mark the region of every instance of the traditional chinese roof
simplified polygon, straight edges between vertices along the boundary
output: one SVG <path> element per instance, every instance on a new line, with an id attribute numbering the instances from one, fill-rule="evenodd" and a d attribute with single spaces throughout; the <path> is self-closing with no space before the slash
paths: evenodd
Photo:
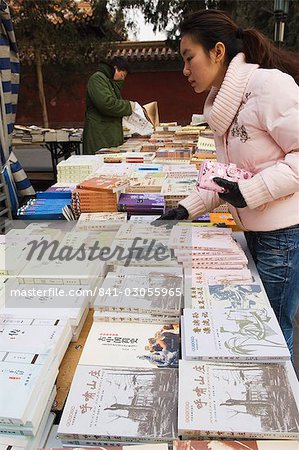
<path id="1" fill-rule="evenodd" d="M 142 41 L 140 42 L 130 41 L 103 43 L 101 48 L 88 50 L 85 56 L 87 61 L 93 64 L 102 59 L 105 53 L 108 60 L 115 56 L 121 56 L 127 58 L 130 63 L 132 70 L 138 72 L 149 71 L 149 72 L 165 70 L 181 70 L 182 61 L 179 54 L 178 49 L 170 47 L 165 41 Z M 51 61 L 58 61 L 67 60 L 67 55 L 62 56 L 57 54 L 54 47 L 51 46 L 39 49 L 42 62 Z M 35 52 L 33 47 L 29 46 L 20 49 L 20 62 L 31 65 L 35 60 Z"/>
<path id="2" fill-rule="evenodd" d="M 114 56 L 121 56 L 126 58 L 130 61 L 147 61 L 160 60 L 158 61 L 167 60 L 175 60 L 180 58 L 178 50 L 169 46 L 165 41 L 144 41 L 140 42 L 126 41 L 116 43 L 117 49 L 115 50 L 110 50 L 107 55 L 108 60 Z"/>

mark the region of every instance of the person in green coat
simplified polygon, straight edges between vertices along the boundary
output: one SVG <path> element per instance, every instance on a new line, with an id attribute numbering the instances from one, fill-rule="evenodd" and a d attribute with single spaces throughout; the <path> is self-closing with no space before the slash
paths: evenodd
<path id="1" fill-rule="evenodd" d="M 98 71 L 93 74 L 89 79 L 87 84 L 86 103 L 86 109 L 83 136 L 83 154 L 95 154 L 100 148 L 119 146 L 124 142 L 122 124 L 122 117 L 131 115 L 134 109 L 134 102 L 122 99 L 121 92 L 124 82 L 126 76 L 129 71 L 129 66 L 127 60 L 121 57 L 114 57 L 109 63 L 105 62 L 100 63 Z"/>

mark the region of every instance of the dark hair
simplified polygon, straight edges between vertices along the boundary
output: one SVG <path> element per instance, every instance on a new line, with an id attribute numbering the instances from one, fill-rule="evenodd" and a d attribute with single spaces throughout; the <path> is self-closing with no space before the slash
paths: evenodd
<path id="1" fill-rule="evenodd" d="M 299 69 L 298 56 L 296 53 L 283 50 L 276 47 L 273 42 L 260 32 L 253 28 L 240 29 L 234 22 L 224 11 L 216 10 L 201 10 L 187 16 L 180 25 L 180 36 L 190 35 L 194 40 L 202 45 L 206 53 L 215 47 L 217 42 L 221 42 L 225 45 L 226 51 L 226 61 L 227 66 L 235 56 L 240 52 L 244 52 L 247 63 L 252 63 L 259 64 L 261 68 L 272 69 L 276 68 L 292 76 L 298 84 L 299 80 Z"/>
<path id="2" fill-rule="evenodd" d="M 116 66 L 118 69 L 119 70 L 123 70 L 127 72 L 128 73 L 130 73 L 130 66 L 126 58 L 119 56 L 114 56 L 109 63 L 112 67 Z"/>

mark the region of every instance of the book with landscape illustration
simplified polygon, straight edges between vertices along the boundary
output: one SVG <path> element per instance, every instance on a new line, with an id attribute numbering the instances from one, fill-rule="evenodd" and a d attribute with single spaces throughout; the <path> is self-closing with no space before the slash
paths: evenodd
<path id="1" fill-rule="evenodd" d="M 113 368 L 94 366 L 86 366 L 78 365 L 73 380 L 71 387 L 58 429 L 58 435 L 64 444 L 73 439 L 96 439 L 100 441 L 109 438 L 112 446 L 114 441 L 145 442 L 170 442 L 177 437 L 177 400 L 176 396 L 177 388 L 177 371 L 172 369 L 155 369 Z"/>
<path id="2" fill-rule="evenodd" d="M 184 309 L 182 321 L 182 325 L 184 329 L 184 351 L 185 359 L 190 360 L 211 360 L 215 359 L 247 361 L 258 361 L 266 363 L 270 362 L 290 360 L 290 353 L 279 325 L 272 308 L 256 309 L 236 309 L 224 310 L 220 308 L 208 309 L 210 310 Z"/>
<path id="3" fill-rule="evenodd" d="M 195 439 L 207 437 L 214 437 L 266 439 L 298 439 L 299 435 L 298 391 L 298 381 L 291 363 L 273 364 L 225 362 L 217 363 L 190 361 L 179 361 L 179 434 L 188 439 Z"/>

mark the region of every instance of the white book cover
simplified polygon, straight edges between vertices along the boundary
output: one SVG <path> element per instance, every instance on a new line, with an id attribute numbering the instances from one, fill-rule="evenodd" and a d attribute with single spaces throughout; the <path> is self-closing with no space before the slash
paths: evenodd
<path id="1" fill-rule="evenodd" d="M 161 216 L 157 215 L 131 215 L 130 220 L 131 223 L 139 224 L 148 223 L 146 222 L 151 222 L 159 218 Z"/>
<path id="2" fill-rule="evenodd" d="M 177 390 L 177 371 L 172 369 L 160 369 L 108 368 L 96 366 L 84 366 L 78 365 L 64 409 L 58 430 L 58 437 L 63 438 L 79 438 L 83 436 L 87 440 L 89 436 L 96 437 L 117 437 L 118 441 L 125 440 L 136 441 L 141 440 L 151 442 L 157 440 L 167 442 L 177 437 L 177 399 L 175 394 Z"/>
<path id="3" fill-rule="evenodd" d="M 176 318 L 175 316 L 152 314 L 146 314 L 130 312 L 120 311 L 113 312 L 107 311 L 94 311 L 93 318 L 94 322 L 112 322 L 139 323 L 143 323 L 150 324 L 148 323 L 170 324 L 179 320 L 179 314 Z"/>
<path id="4" fill-rule="evenodd" d="M 72 326 L 77 326 L 85 310 L 88 305 L 93 293 L 93 287 L 89 290 L 87 284 L 85 288 L 82 285 L 64 286 L 52 284 L 50 285 L 18 284 L 15 280 L 11 279 L 5 283 L 5 300 L 3 307 L 0 311 L 1 315 L 29 318 L 38 318 L 61 319 L 65 318 L 69 320 Z"/>
<path id="5" fill-rule="evenodd" d="M 198 284 L 202 284 L 204 283 L 210 285 L 223 284 L 238 284 L 239 280 L 241 282 L 239 284 L 245 284 L 252 283 L 253 279 L 251 271 L 247 268 L 237 269 L 232 269 L 234 270 L 224 268 L 216 269 L 210 269 L 190 268 L 184 270 L 185 280 L 188 285 L 196 286 Z"/>
<path id="6" fill-rule="evenodd" d="M 115 237 L 117 239 L 133 240 L 139 238 L 138 244 L 142 245 L 144 238 L 145 240 L 158 239 L 163 239 L 167 240 L 170 234 L 170 230 L 164 227 L 157 227 L 153 225 L 145 223 L 146 224 L 138 224 L 129 222 L 122 225 L 119 229 Z"/>
<path id="7" fill-rule="evenodd" d="M 210 254 L 202 252 L 185 254 L 180 254 L 175 251 L 175 254 L 179 262 L 186 263 L 193 266 L 198 265 L 216 265 L 222 267 L 224 265 L 229 266 L 233 264 L 237 264 L 243 267 L 247 265 L 248 261 L 245 255 L 240 254 L 236 253 L 230 253 L 226 255 L 218 253 L 218 255 L 212 253 Z"/>
<path id="8" fill-rule="evenodd" d="M 237 309 L 260 309 L 270 307 L 270 304 L 263 287 L 258 284 L 240 284 L 240 279 L 237 284 L 220 284 L 210 285 L 205 283 L 201 284 L 191 284 L 191 280 L 185 279 L 184 300 L 184 308 L 207 309 L 214 308 Z"/>
<path id="9" fill-rule="evenodd" d="M 19 318 L 12 316 L 0 316 L 0 328 L 3 332 L 4 336 L 2 341 L 3 343 L 0 352 L 3 361 L 15 363 L 20 362 L 34 364 L 40 361 L 42 355 L 43 359 L 47 360 L 42 362 L 45 366 L 50 363 L 54 364 L 58 367 L 72 338 L 72 330 L 68 320 L 52 319 L 39 319 Z M 26 329 L 26 339 L 23 340 L 22 335 L 23 337 Z M 52 330 L 51 335 L 49 335 L 49 330 Z M 33 330 L 28 330 L 30 326 Z M 6 348 L 9 344 L 11 348 Z"/>
<path id="10" fill-rule="evenodd" d="M 64 341 L 66 335 L 70 333 L 70 323 L 66 320 L 54 319 L 51 324 L 47 325 L 43 324 L 40 320 L 36 319 L 31 320 L 31 322 L 26 324 L 19 324 L 8 323 L 0 316 L 0 352 L 34 353 L 54 355 L 57 353 L 60 343 Z"/>
<path id="11" fill-rule="evenodd" d="M 56 386 L 53 387 L 56 378 L 58 374 L 58 371 L 55 366 L 49 368 L 49 370 L 42 381 L 39 387 L 39 391 L 38 391 L 31 408 L 29 410 L 26 423 L 23 425 L 15 425 L 10 424 L 2 425 L 0 423 L 0 433 L 2 434 L 6 432 L 11 434 L 18 435 L 32 436 L 36 435 L 44 413 L 47 404 L 52 398 L 52 403 L 57 393 Z"/>
<path id="12" fill-rule="evenodd" d="M 42 355 L 30 353 L 16 353 L 0 352 L 0 377 L 1 381 L 0 400 L 0 424 L 25 424 L 27 420 L 29 408 L 38 391 L 38 387 L 47 372 L 52 359 L 47 355 Z"/>
<path id="13" fill-rule="evenodd" d="M 167 267 L 159 266 L 158 268 L 150 267 L 146 267 L 140 266 L 138 269 L 138 275 L 155 277 L 162 274 L 166 276 L 181 277 L 183 276 L 183 270 L 181 266 L 173 267 Z M 136 267 L 124 266 L 117 266 L 115 269 L 115 273 L 118 275 L 127 275 L 129 276 L 136 275 Z"/>
<path id="14" fill-rule="evenodd" d="M 41 261 L 35 260 L 29 261 L 23 269 L 19 272 L 18 277 L 19 283 L 37 284 L 39 283 L 44 284 L 76 284 L 74 283 L 87 284 L 94 283 L 98 277 L 106 274 L 106 265 L 98 259 L 92 260 L 88 259 L 84 253 L 84 258 L 78 256 L 79 259 L 74 259 L 70 260 L 63 258 L 59 260 L 51 260 L 45 257 Z M 72 250 L 73 253 L 81 250 Z"/>
<path id="15" fill-rule="evenodd" d="M 187 196 L 195 190 L 196 183 L 197 181 L 196 177 L 190 178 L 184 179 L 186 178 L 176 178 L 172 177 L 170 178 L 166 178 L 162 184 L 161 193 L 163 195 L 169 196 L 170 195 L 182 195 Z"/>
<path id="16" fill-rule="evenodd" d="M 121 367 L 159 368 L 168 367 L 177 367 L 178 363 L 180 346 L 179 323 L 170 324 L 151 324 L 127 323 L 94 322 L 92 326 L 83 349 L 79 363 L 81 365 L 91 365 Z"/>
<path id="17" fill-rule="evenodd" d="M 168 247 L 168 239 L 154 239 L 145 239 L 141 241 L 133 239 L 129 240 L 119 239 L 115 239 L 109 250 L 109 254 L 107 251 L 107 260 L 109 265 L 142 266 L 178 266 L 178 263 L 173 251 Z"/>
<path id="18" fill-rule="evenodd" d="M 188 262 L 183 262 L 182 265 L 185 269 L 190 269 L 188 268 L 197 269 L 221 269 L 223 266 L 224 262 L 222 261 L 205 261 L 195 260 L 190 263 Z M 227 268 L 231 269 L 232 270 L 240 270 L 244 268 L 245 268 L 245 264 L 241 262 L 227 260 L 225 263 Z"/>
<path id="19" fill-rule="evenodd" d="M 84 284 L 106 274 L 106 263 L 102 256 L 102 248 L 109 248 L 114 239 L 115 231 L 73 231 L 65 233 L 60 241 L 56 239 L 52 240 L 45 240 L 42 242 L 33 241 L 26 257 L 28 261 L 24 268 L 19 272 L 18 277 L 20 282 L 33 283 L 35 279 L 43 280 L 52 279 L 57 280 L 56 283 L 61 285 L 61 280 L 77 279 L 77 283 Z"/>
<path id="20" fill-rule="evenodd" d="M 207 436 L 210 438 L 215 437 L 287 439 L 298 439 L 299 435 L 298 390 L 298 380 L 294 381 L 289 377 L 289 364 L 230 363 L 226 362 L 215 363 L 188 361 L 179 361 L 179 413 L 178 422 L 179 434 L 195 438 Z"/>
<path id="21" fill-rule="evenodd" d="M 42 440 L 44 435 L 48 435 L 51 427 L 53 423 L 55 416 L 54 414 L 50 412 L 55 396 L 55 389 L 53 389 L 50 395 L 49 401 L 46 403 L 46 407 L 40 423 L 39 427 L 35 436 L 26 436 L 8 435 L 0 434 L 0 449 L 7 450 L 33 450 L 44 445 L 45 441 L 46 440 Z"/>
<path id="22" fill-rule="evenodd" d="M 203 360 L 220 360 L 257 361 L 266 363 L 270 362 L 290 360 L 290 353 L 279 325 L 272 309 L 270 308 L 260 310 L 254 309 L 237 309 L 223 310 L 221 307 L 207 310 L 189 309 L 184 309 L 183 320 L 185 355 L 186 359 Z"/>
<path id="23" fill-rule="evenodd" d="M 239 247 L 231 236 L 233 231 L 229 228 L 204 227 L 177 225 L 172 228 L 170 235 L 169 244 L 171 248 L 180 249 L 186 248 L 195 249 L 197 248 L 201 250 L 206 249 L 212 250 L 233 251 L 231 250 L 240 251 Z"/>
<path id="24" fill-rule="evenodd" d="M 122 223 L 127 222 L 127 213 L 118 212 L 106 213 L 81 213 L 76 225 L 76 229 L 81 230 L 90 230 L 92 231 L 97 230 L 101 231 L 102 230 L 118 230 Z"/>
<path id="25" fill-rule="evenodd" d="M 154 129 L 153 125 L 149 122 L 145 116 L 141 106 L 137 103 L 137 109 L 129 116 L 124 116 L 122 120 L 122 123 L 123 127 L 129 129 L 130 133 L 137 133 L 142 136 L 150 135 L 153 133 Z"/>
<path id="26" fill-rule="evenodd" d="M 105 310 L 114 310 L 166 314 L 173 315 L 177 315 L 180 310 L 183 287 L 183 280 L 181 276 L 173 276 L 169 274 L 160 273 L 154 269 L 146 275 L 140 274 L 125 275 L 113 273 L 108 273 L 102 285 L 98 290 L 98 295 L 95 300 L 94 305 L 94 309 Z"/>

